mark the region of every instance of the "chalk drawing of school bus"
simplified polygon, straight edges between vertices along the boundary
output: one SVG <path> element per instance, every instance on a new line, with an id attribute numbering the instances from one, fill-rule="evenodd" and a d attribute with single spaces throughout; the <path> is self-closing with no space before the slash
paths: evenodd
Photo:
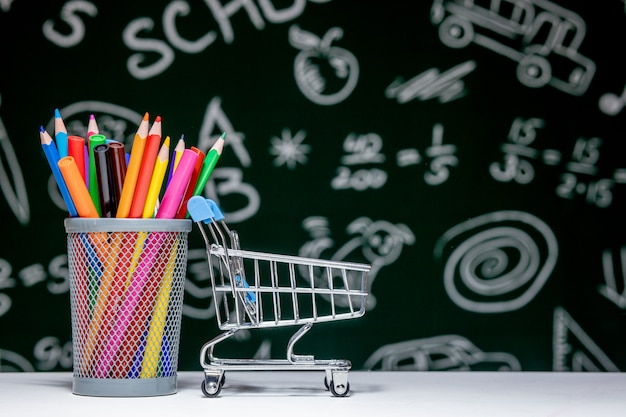
<path id="1" fill-rule="evenodd" d="M 586 34 L 585 22 L 580 16 L 547 0 L 434 0 L 431 10 L 431 22 L 438 26 L 440 41 L 451 48 L 464 48 L 472 42 L 517 62 L 517 78 L 524 85 L 534 88 L 550 85 L 564 92 L 578 96 L 585 93 L 595 73 L 595 63 L 577 52 Z"/>

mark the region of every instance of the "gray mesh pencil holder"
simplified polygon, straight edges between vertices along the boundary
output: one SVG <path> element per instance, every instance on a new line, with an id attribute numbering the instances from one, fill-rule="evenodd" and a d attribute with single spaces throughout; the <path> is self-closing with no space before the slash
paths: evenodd
<path id="1" fill-rule="evenodd" d="M 176 378 L 188 244 L 188 233 L 192 228 L 190 220 L 86 218 L 69 218 L 65 220 L 70 287 L 73 354 L 73 394 L 96 396 L 152 396 L 174 394 L 177 390 Z"/>

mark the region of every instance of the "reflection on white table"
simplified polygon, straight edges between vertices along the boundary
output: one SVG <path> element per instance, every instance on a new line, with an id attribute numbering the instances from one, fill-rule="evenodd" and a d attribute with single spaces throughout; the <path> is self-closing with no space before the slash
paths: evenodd
<path id="1" fill-rule="evenodd" d="M 72 374 L 68 372 L 0 373 L 0 411 L 2 416 L 32 415 L 98 417 L 127 416 L 155 417 L 160 416 L 189 416 L 226 415 L 258 417 L 269 416 L 359 416 L 396 417 L 400 416 L 509 417 L 621 417 L 626 416 L 626 373 L 488 372 L 376 372 L 354 371 L 349 373 L 350 395 L 344 398 L 334 397 L 324 389 L 324 372 L 227 372 L 225 384 L 218 398 L 206 398 L 200 388 L 203 372 L 178 372 L 178 390 L 176 394 L 157 397 L 141 397 L 119 398 L 78 396 L 72 393 Z"/>

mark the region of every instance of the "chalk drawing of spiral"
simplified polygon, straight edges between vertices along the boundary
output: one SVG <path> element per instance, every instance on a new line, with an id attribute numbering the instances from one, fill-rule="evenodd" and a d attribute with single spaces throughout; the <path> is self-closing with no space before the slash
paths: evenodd
<path id="1" fill-rule="evenodd" d="M 498 211 L 479 216 L 457 225 L 445 232 L 435 245 L 434 254 L 436 259 L 445 261 L 443 276 L 445 290 L 454 303 L 465 310 L 482 313 L 497 313 L 517 310 L 531 301 L 542 288 L 552 273 L 558 257 L 558 246 L 556 238 L 548 225 L 538 218 L 528 213 L 517 211 Z"/>

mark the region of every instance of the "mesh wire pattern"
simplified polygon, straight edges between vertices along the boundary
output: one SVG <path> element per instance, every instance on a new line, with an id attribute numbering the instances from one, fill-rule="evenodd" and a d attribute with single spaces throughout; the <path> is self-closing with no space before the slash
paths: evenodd
<path id="1" fill-rule="evenodd" d="M 67 238 L 73 349 L 74 378 L 94 378 L 114 380 L 167 378 L 176 376 L 187 259 L 187 233 L 182 231 L 96 231 L 80 232 L 68 231 Z"/>

